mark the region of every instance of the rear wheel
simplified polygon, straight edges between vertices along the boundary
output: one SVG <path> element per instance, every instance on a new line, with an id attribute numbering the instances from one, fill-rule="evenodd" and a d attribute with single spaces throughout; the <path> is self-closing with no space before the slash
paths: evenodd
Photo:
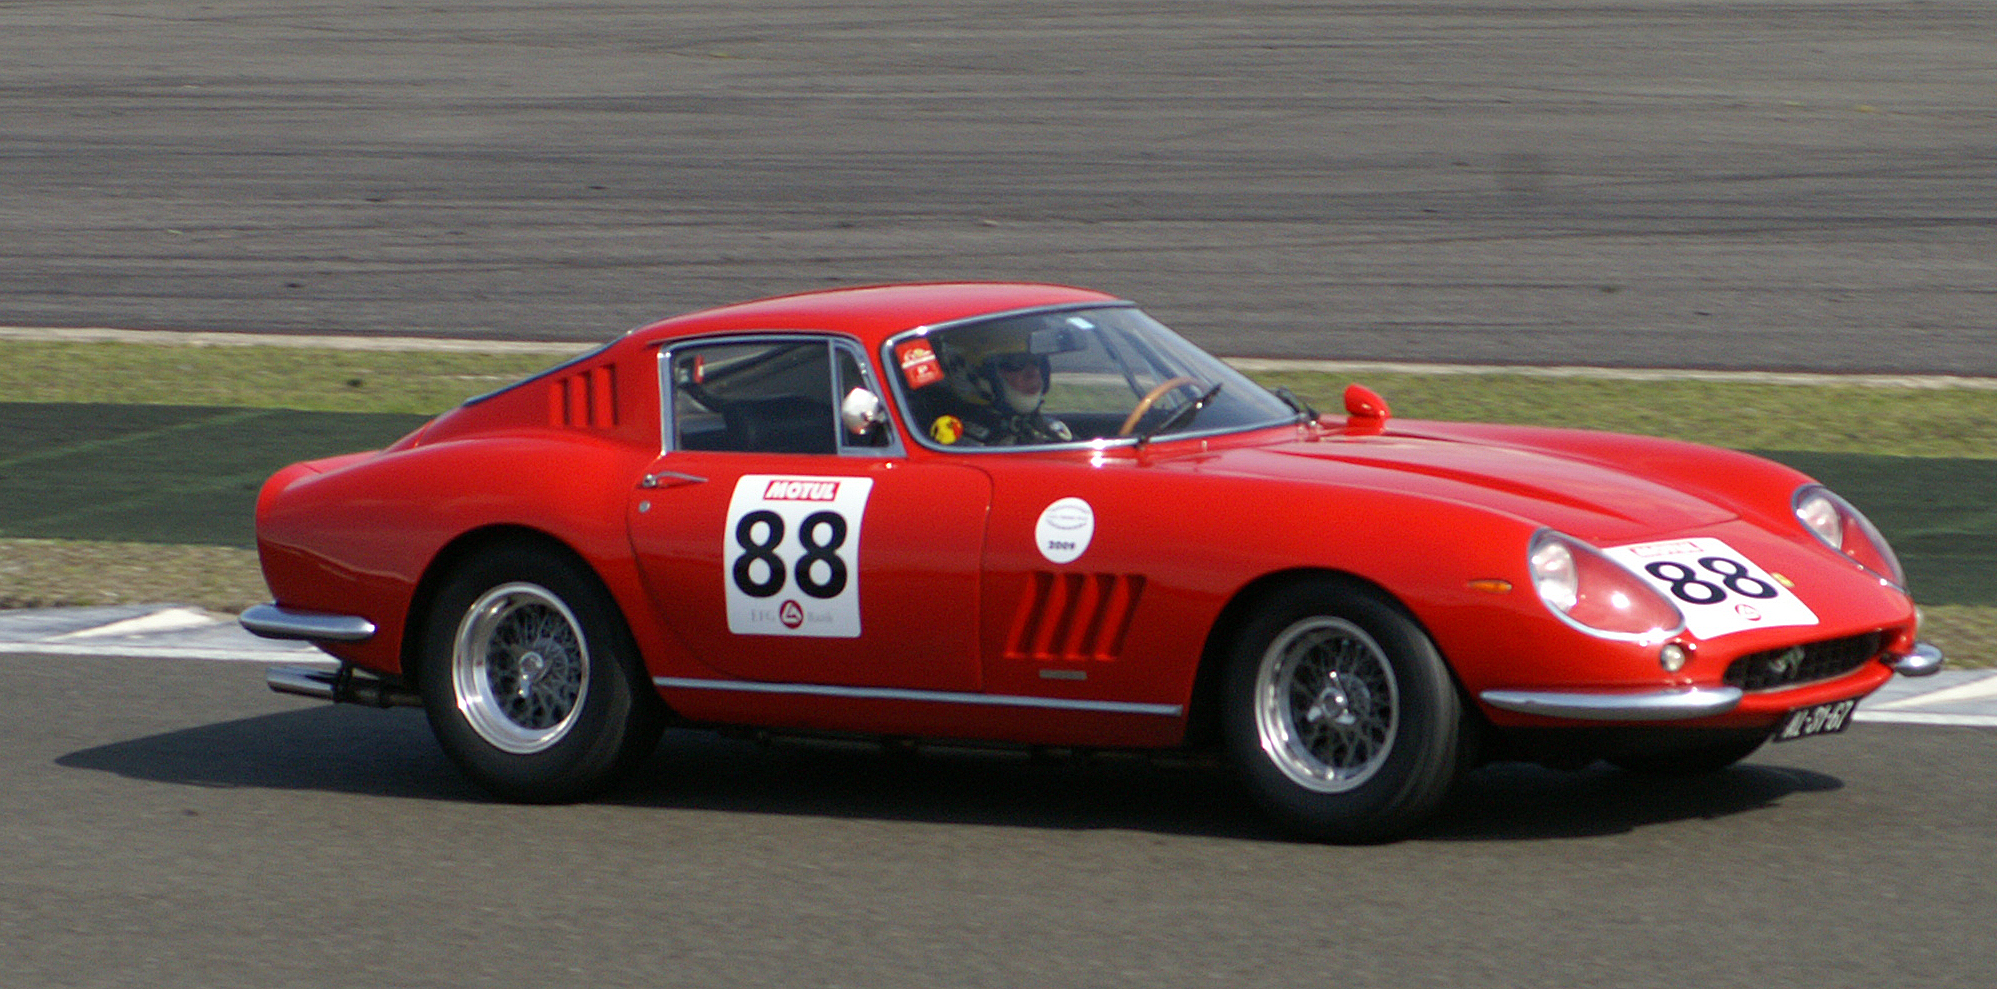
<path id="1" fill-rule="evenodd" d="M 1273 595 L 1242 632 L 1230 658 L 1223 687 L 1223 731 L 1231 761 L 1253 795 L 1274 817 L 1308 837 L 1355 842 L 1387 840 L 1418 824 L 1441 804 L 1466 766 L 1464 715 L 1452 680 L 1433 642 L 1411 619 L 1372 592 L 1327 582 L 1291 586 Z"/>
<path id="2" fill-rule="evenodd" d="M 446 752 L 467 775 L 500 798 L 528 802 L 563 802 L 586 798 L 610 786 L 653 747 L 660 731 L 659 706 L 613 604 L 591 574 L 553 554 L 516 547 L 481 555 L 455 573 L 442 588 L 423 633 L 418 678 L 432 728 Z"/>

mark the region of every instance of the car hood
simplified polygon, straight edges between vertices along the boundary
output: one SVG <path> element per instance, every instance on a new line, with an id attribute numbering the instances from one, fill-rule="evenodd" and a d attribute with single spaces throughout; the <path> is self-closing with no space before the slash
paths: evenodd
<path id="1" fill-rule="evenodd" d="M 1209 451 L 1188 465 L 1202 474 L 1265 478 L 1276 481 L 1373 490 L 1479 506 L 1597 542 L 1627 541 L 1719 523 L 1738 517 L 1738 512 L 1700 496 L 1662 485 L 1616 466 L 1555 451 L 1414 436 L 1339 437 Z"/>

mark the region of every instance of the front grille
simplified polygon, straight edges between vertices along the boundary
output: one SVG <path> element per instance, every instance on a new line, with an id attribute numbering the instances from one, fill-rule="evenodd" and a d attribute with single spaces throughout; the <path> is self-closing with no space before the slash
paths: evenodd
<path id="1" fill-rule="evenodd" d="M 1872 633 L 1760 652 L 1741 657 L 1730 664 L 1724 676 L 1724 683 L 1749 691 L 1769 690 L 1838 677 L 1852 671 L 1879 654 L 1884 639 L 1883 632 Z"/>

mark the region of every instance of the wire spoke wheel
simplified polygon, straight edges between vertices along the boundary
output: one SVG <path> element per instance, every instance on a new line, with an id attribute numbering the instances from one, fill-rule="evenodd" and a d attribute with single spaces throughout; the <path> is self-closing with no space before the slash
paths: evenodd
<path id="1" fill-rule="evenodd" d="M 1431 638 L 1413 617 L 1389 597 L 1352 582 L 1329 577 L 1291 583 L 1265 592 L 1237 632 L 1219 688 L 1221 730 L 1229 760 L 1254 798 L 1282 824 L 1312 839 L 1348 842 L 1389 841 L 1419 824 L 1441 805 L 1475 754 L 1465 737 L 1465 717 L 1453 677 Z"/>
<path id="2" fill-rule="evenodd" d="M 492 588 L 467 609 L 457 631 L 451 657 L 452 687 L 455 703 L 474 732 L 496 748 L 515 755 L 540 752 L 559 742 L 573 727 L 586 699 L 591 659 L 577 619 L 565 603 L 547 589 L 531 583 L 515 582 Z"/>
<path id="3" fill-rule="evenodd" d="M 1392 751 L 1399 726 L 1399 689 L 1393 670 L 1380 646 L 1359 627 L 1341 618 L 1314 615 L 1290 626 L 1277 636 L 1265 652 L 1255 686 L 1255 718 L 1262 749 L 1274 765 L 1298 785 L 1317 792 L 1334 793 L 1356 788 L 1377 773 Z"/>
<path id="4" fill-rule="evenodd" d="M 555 547 L 501 543 L 462 560 L 439 587 L 424 622 L 415 676 L 433 732 L 449 757 L 480 786 L 502 799 L 541 803 L 574 801 L 599 794 L 629 773 L 656 744 L 664 712 L 617 605 L 587 566 Z"/>

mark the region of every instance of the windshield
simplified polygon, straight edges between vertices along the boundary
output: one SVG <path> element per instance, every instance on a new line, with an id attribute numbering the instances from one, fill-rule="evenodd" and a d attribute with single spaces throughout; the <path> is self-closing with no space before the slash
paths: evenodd
<path id="1" fill-rule="evenodd" d="M 1133 307 L 1103 307 L 1045 311 L 959 324 L 890 340 L 885 353 L 912 430 L 927 445 L 939 447 L 1029 446 L 1095 442 L 1259 428 L 1294 420 L 1292 407 Z"/>

